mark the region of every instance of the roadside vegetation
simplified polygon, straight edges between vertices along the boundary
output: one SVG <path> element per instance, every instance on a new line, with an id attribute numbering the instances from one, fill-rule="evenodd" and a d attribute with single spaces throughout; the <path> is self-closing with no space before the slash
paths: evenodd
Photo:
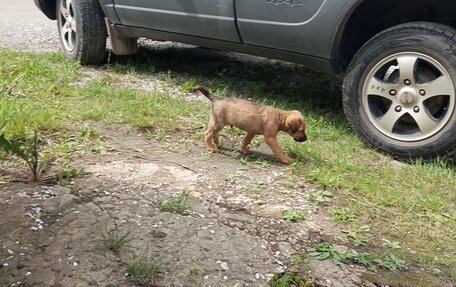
<path id="1" fill-rule="evenodd" d="M 166 87 L 185 91 L 196 83 L 205 85 L 218 96 L 237 96 L 252 99 L 257 102 L 287 109 L 299 109 L 307 117 L 309 142 L 296 144 L 290 137 L 280 137 L 282 144 L 295 160 L 288 168 L 288 172 L 300 180 L 316 182 L 326 190 L 323 194 L 309 194 L 310 199 L 329 206 L 327 214 L 347 231 L 347 237 L 354 246 L 392 248 L 395 252 L 384 254 L 364 253 L 343 255 L 330 243 L 318 247 L 312 256 L 367 265 L 371 268 L 385 267 L 392 270 L 401 270 L 408 264 L 422 268 L 425 272 L 456 281 L 456 183 L 455 156 L 427 161 L 418 159 L 398 161 L 365 147 L 349 129 L 343 117 L 338 80 L 297 66 L 251 61 L 245 61 L 215 52 L 188 48 L 170 50 L 143 50 L 135 57 L 111 59 L 111 64 L 96 68 L 84 67 L 65 59 L 62 53 L 38 54 L 0 50 L 0 129 L 0 181 L 9 178 L 4 174 L 8 168 L 22 165 L 21 156 L 4 147 L 4 142 L 20 141 L 32 133 L 39 133 L 41 152 L 47 155 L 48 163 L 59 166 L 59 170 L 72 170 L 71 163 L 74 158 L 89 152 L 103 152 L 101 135 L 86 123 L 98 122 L 106 125 L 127 124 L 147 132 L 152 138 L 172 144 L 176 137 L 166 137 L 171 131 L 181 133 L 191 140 L 201 140 L 210 107 L 208 101 L 189 101 L 166 91 Z M 155 78 L 165 89 L 142 89 L 139 84 Z M 158 269 L 145 263 L 149 259 L 145 256 L 139 262 L 131 261 L 131 269 Z M 290 221 L 301 221 L 301 215 L 290 211 L 283 216 Z M 275 163 L 265 163 L 264 168 Z"/>

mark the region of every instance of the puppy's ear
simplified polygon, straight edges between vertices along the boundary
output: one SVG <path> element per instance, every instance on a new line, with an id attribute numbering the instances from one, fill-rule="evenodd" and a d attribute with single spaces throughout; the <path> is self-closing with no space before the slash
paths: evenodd
<path id="1" fill-rule="evenodd" d="M 294 115 L 289 115 L 286 120 L 286 128 L 290 130 L 292 134 L 294 134 L 299 131 L 298 130 L 300 126 L 301 122 L 300 124 L 299 118 L 298 118 Z"/>
<path id="2" fill-rule="evenodd" d="M 294 134 L 298 132 L 299 127 L 299 123 L 295 122 L 291 125 L 290 130 L 291 128 L 291 133 Z"/>

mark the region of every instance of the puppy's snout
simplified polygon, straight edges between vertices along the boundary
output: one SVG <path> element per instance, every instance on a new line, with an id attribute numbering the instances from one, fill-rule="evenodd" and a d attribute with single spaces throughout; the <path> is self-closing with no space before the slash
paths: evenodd
<path id="1" fill-rule="evenodd" d="M 299 138 L 296 139 L 295 137 L 295 141 L 299 142 L 303 142 L 307 141 L 307 135 L 305 134 Z"/>

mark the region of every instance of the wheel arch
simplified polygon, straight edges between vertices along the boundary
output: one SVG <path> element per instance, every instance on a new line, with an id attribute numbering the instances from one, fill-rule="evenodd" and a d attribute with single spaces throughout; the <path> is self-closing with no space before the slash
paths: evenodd
<path id="1" fill-rule="evenodd" d="M 455 28 L 456 26 L 456 2 L 451 0 L 443 0 L 439 1 L 429 0 L 404 0 L 400 1 L 394 0 L 385 0 L 381 1 L 371 0 L 353 0 L 347 6 L 346 12 L 339 22 L 339 27 L 333 43 L 331 58 L 333 62 L 333 66 L 336 72 L 342 72 L 346 70 L 350 62 L 361 47 L 370 39 L 375 35 L 384 30 L 397 25 L 409 22 L 416 22 L 420 21 L 440 23 Z"/>
<path id="2" fill-rule="evenodd" d="M 34 1 L 36 5 L 48 18 L 52 20 L 56 20 L 56 0 L 34 0 Z"/>
<path id="3" fill-rule="evenodd" d="M 34 0 L 34 1 L 36 5 L 48 18 L 52 20 L 56 20 L 57 18 L 56 3 L 57 0 Z M 100 5 L 105 15 L 107 15 L 112 19 L 115 21 L 118 21 L 117 15 L 115 13 L 113 8 L 114 4 L 112 0 L 96 0 Z"/>

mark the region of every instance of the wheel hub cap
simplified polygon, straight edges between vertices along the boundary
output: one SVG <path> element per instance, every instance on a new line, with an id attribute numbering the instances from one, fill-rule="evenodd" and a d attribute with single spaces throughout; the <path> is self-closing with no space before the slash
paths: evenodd
<path id="1" fill-rule="evenodd" d="M 405 88 L 401 90 L 399 100 L 400 98 L 400 102 L 404 105 L 409 105 L 415 103 L 416 99 L 416 93 L 415 89 L 411 88 Z"/>
<path id="2" fill-rule="evenodd" d="M 453 80 L 446 68 L 435 59 L 427 55 L 415 52 L 404 52 L 391 55 L 379 61 L 368 73 L 364 83 L 362 94 L 362 106 L 370 122 L 378 131 L 386 136 L 399 141 L 407 142 L 420 141 L 432 137 L 444 128 L 450 120 L 452 115 L 455 111 L 455 101 L 456 95 Z"/>

